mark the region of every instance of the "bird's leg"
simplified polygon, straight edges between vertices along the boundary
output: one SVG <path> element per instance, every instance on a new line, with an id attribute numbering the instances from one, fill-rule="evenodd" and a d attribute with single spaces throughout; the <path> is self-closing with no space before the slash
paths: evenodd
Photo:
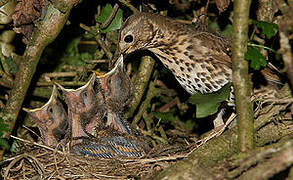
<path id="1" fill-rule="evenodd" d="M 210 134 L 206 137 L 201 140 L 200 139 L 200 144 L 201 144 L 206 142 L 214 137 L 216 137 L 222 134 L 227 127 L 233 120 L 236 116 L 237 115 L 233 112 L 225 123 L 224 124 L 223 117 L 225 113 L 226 108 L 222 108 L 217 114 L 216 118 L 213 120 L 214 128 Z M 235 104 L 234 93 L 234 89 L 232 85 L 231 88 L 228 102 L 228 106 L 233 107 L 233 108 L 235 112 Z"/>
<path id="2" fill-rule="evenodd" d="M 225 110 L 223 107 L 220 111 L 220 112 L 217 113 L 217 117 L 213 120 L 214 127 L 214 131 L 217 131 L 222 129 L 225 124 L 223 120 L 223 115 L 225 114 Z"/>
<path id="3" fill-rule="evenodd" d="M 218 132 L 216 131 L 220 130 L 220 132 L 225 125 L 226 127 L 226 123 L 224 123 L 223 118 L 223 117 L 225 113 L 226 108 L 222 108 L 218 113 L 216 118 L 213 121 L 214 127 L 214 131 Z M 234 89 L 232 85 L 230 88 L 230 93 L 227 106 L 233 107 L 233 108 L 235 112 L 235 104 Z"/>

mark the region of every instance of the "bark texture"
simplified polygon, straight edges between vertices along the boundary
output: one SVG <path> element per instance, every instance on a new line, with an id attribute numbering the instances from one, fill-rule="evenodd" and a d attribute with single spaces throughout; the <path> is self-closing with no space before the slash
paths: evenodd
<path id="1" fill-rule="evenodd" d="M 249 15 L 250 1 L 244 0 L 235 0 L 234 3 L 233 29 L 232 42 L 232 58 L 233 80 L 233 84 L 235 89 L 236 105 L 237 119 L 239 134 L 239 150 L 243 152 L 252 149 L 254 145 L 254 141 L 253 124 L 254 120 L 253 111 L 251 100 L 252 89 L 248 74 L 248 62 L 244 59 L 244 55 L 247 50 L 248 32 Z"/>
<path id="2" fill-rule="evenodd" d="M 55 39 L 63 27 L 68 17 L 73 6 L 77 4 L 79 0 L 67 0 L 63 2 L 59 0 L 49 4 L 45 15 L 43 19 L 40 23 L 36 24 L 31 38 L 22 57 L 22 61 L 19 66 L 19 69 L 15 77 L 14 84 L 10 93 L 5 109 L 5 119 L 9 127 L 9 133 L 11 133 L 16 123 L 18 115 L 30 84 L 32 78 L 35 72 L 41 55 L 45 47 Z M 0 151 L 0 159 L 2 159 L 3 151 Z M 55 7 L 62 7 L 62 11 L 61 11 Z"/>

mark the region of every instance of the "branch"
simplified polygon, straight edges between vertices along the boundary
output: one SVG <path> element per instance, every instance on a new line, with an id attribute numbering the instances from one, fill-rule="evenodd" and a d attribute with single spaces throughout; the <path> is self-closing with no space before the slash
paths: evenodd
<path id="1" fill-rule="evenodd" d="M 254 167 L 248 170 L 242 175 L 238 178 L 241 179 L 257 179 L 262 180 L 268 179 L 291 166 L 293 163 L 293 144 L 292 140 L 285 143 L 280 147 L 270 148 L 265 151 L 260 151 L 257 155 L 253 155 L 251 159 L 253 160 L 257 159 L 258 156 L 259 158 L 259 162 L 246 167 L 246 168 L 250 167 Z M 273 153 L 274 153 L 272 158 L 268 159 L 270 160 L 265 160 L 269 157 L 266 156 L 267 152 L 268 154 Z"/>
<path id="2" fill-rule="evenodd" d="M 134 113 L 141 101 L 141 99 L 146 89 L 152 73 L 153 68 L 155 64 L 155 60 L 153 60 L 150 56 L 146 56 L 142 58 L 138 72 L 136 75 L 136 77 L 133 83 L 134 90 L 133 97 L 132 101 L 129 106 L 130 107 L 128 111 L 125 116 L 127 118 L 132 117 Z"/>
<path id="3" fill-rule="evenodd" d="M 250 1 L 242 0 L 235 0 L 234 5 L 233 27 L 232 48 L 232 57 L 233 79 L 233 85 L 235 89 L 236 105 L 236 111 L 238 116 L 237 120 L 239 133 L 239 150 L 243 152 L 252 149 L 254 145 L 253 122 L 254 121 L 252 104 L 250 99 L 252 94 L 251 85 L 248 74 L 248 62 L 244 59 L 244 55 L 247 50 L 248 27 L 249 21 L 249 13 Z"/>
<path id="4" fill-rule="evenodd" d="M 41 55 L 45 47 L 54 40 L 59 33 L 63 27 L 70 13 L 72 7 L 80 1 L 78 0 L 69 0 L 63 1 L 59 0 L 55 0 L 53 4 L 49 3 L 44 19 L 40 22 L 34 30 L 31 40 L 24 53 L 22 57 L 22 60 L 19 66 L 19 69 L 15 76 L 15 80 L 8 100 L 5 109 L 5 113 L 6 117 L 9 117 L 7 121 L 9 125 L 9 134 L 11 133 L 14 127 L 20 110 L 25 97 L 32 78 L 34 74 Z M 62 7 L 63 13 L 54 7 Z M 2 159 L 3 151 L 0 151 L 0 159 Z"/>
<path id="5" fill-rule="evenodd" d="M 177 162 L 170 167 L 162 171 L 155 179 L 186 179 L 186 177 L 194 177 L 191 179 L 202 179 L 201 177 L 207 175 L 205 174 L 197 173 L 199 169 L 201 172 L 204 167 L 205 173 L 217 175 L 218 179 L 227 179 L 223 177 L 226 176 L 224 171 L 214 173 L 212 167 L 217 165 L 222 160 L 226 158 L 230 160 L 232 155 L 239 155 L 238 150 L 238 135 L 237 126 L 234 128 L 226 131 L 220 136 L 216 138 L 212 139 L 205 144 L 199 147 L 193 152 L 187 158 Z M 258 131 L 256 133 L 256 147 L 262 148 L 264 144 L 268 144 L 274 142 L 281 141 L 279 139 L 292 137 L 293 126 L 291 122 L 284 122 L 284 125 L 275 125 L 273 122 L 267 125 Z M 268 132 L 273 139 L 267 138 Z M 248 153 L 253 154 L 253 151 Z M 221 178 L 218 176 L 222 176 Z"/>
<path id="6" fill-rule="evenodd" d="M 132 10 L 134 14 L 139 12 L 137 9 L 126 0 L 119 0 L 121 3 L 125 5 Z"/>
<path id="7" fill-rule="evenodd" d="M 293 9 L 292 6 L 286 4 L 285 1 L 277 1 L 278 6 L 281 11 L 283 15 L 280 19 L 280 23 L 278 24 L 279 28 L 280 42 L 280 49 L 277 51 L 282 54 L 282 56 L 284 63 L 285 66 L 284 69 L 287 73 L 288 78 L 291 85 L 292 88 L 293 86 L 293 58 L 291 46 L 289 39 L 290 41 L 289 35 L 290 37 L 290 31 L 292 35 L 292 31 L 293 29 L 292 27 L 293 25 L 292 20 L 293 16 L 291 12 L 292 12 Z"/>

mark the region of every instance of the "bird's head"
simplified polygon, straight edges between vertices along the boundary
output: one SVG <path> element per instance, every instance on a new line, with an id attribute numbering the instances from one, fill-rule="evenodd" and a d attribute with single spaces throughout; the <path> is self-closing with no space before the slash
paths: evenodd
<path id="1" fill-rule="evenodd" d="M 111 67 L 114 67 L 114 65 L 120 56 L 123 55 L 125 56 L 137 50 L 143 49 L 147 49 L 151 42 L 154 37 L 154 28 L 152 20 L 152 18 L 150 18 L 151 14 L 145 13 L 138 13 L 129 17 L 119 31 L 118 44 L 114 57 L 111 63 Z"/>
<path id="2" fill-rule="evenodd" d="M 96 104 L 97 99 L 94 91 L 94 87 L 96 76 L 93 74 L 90 80 L 83 86 L 77 89 L 67 89 L 60 85 L 61 84 L 56 83 L 61 90 L 69 110 L 70 111 L 74 113 L 79 114 L 86 112 L 93 108 Z"/>
<path id="3" fill-rule="evenodd" d="M 66 131 L 68 127 L 67 114 L 63 107 L 62 103 L 58 100 L 57 95 L 57 89 L 55 85 L 53 88 L 52 94 L 49 100 L 46 104 L 39 108 L 33 109 L 23 108 L 23 110 L 29 113 L 33 120 L 37 125 L 40 131 L 42 139 L 45 145 L 52 146 L 50 147 L 55 147 L 57 144 L 59 142 L 64 138 Z"/>

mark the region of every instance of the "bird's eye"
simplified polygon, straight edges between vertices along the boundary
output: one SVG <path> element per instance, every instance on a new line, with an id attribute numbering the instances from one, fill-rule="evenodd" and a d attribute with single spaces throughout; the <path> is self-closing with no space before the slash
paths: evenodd
<path id="1" fill-rule="evenodd" d="M 125 42 L 127 43 L 131 43 L 133 40 L 133 36 L 131 35 L 127 35 L 124 39 Z"/>
<path id="2" fill-rule="evenodd" d="M 46 122 L 47 125 L 51 125 L 56 119 L 53 107 L 51 105 L 49 108 L 48 106 L 47 112 L 49 116 L 49 121 Z"/>
<path id="3" fill-rule="evenodd" d="M 51 115 L 53 115 L 54 112 L 52 107 L 51 105 L 48 109 L 48 113 Z"/>

